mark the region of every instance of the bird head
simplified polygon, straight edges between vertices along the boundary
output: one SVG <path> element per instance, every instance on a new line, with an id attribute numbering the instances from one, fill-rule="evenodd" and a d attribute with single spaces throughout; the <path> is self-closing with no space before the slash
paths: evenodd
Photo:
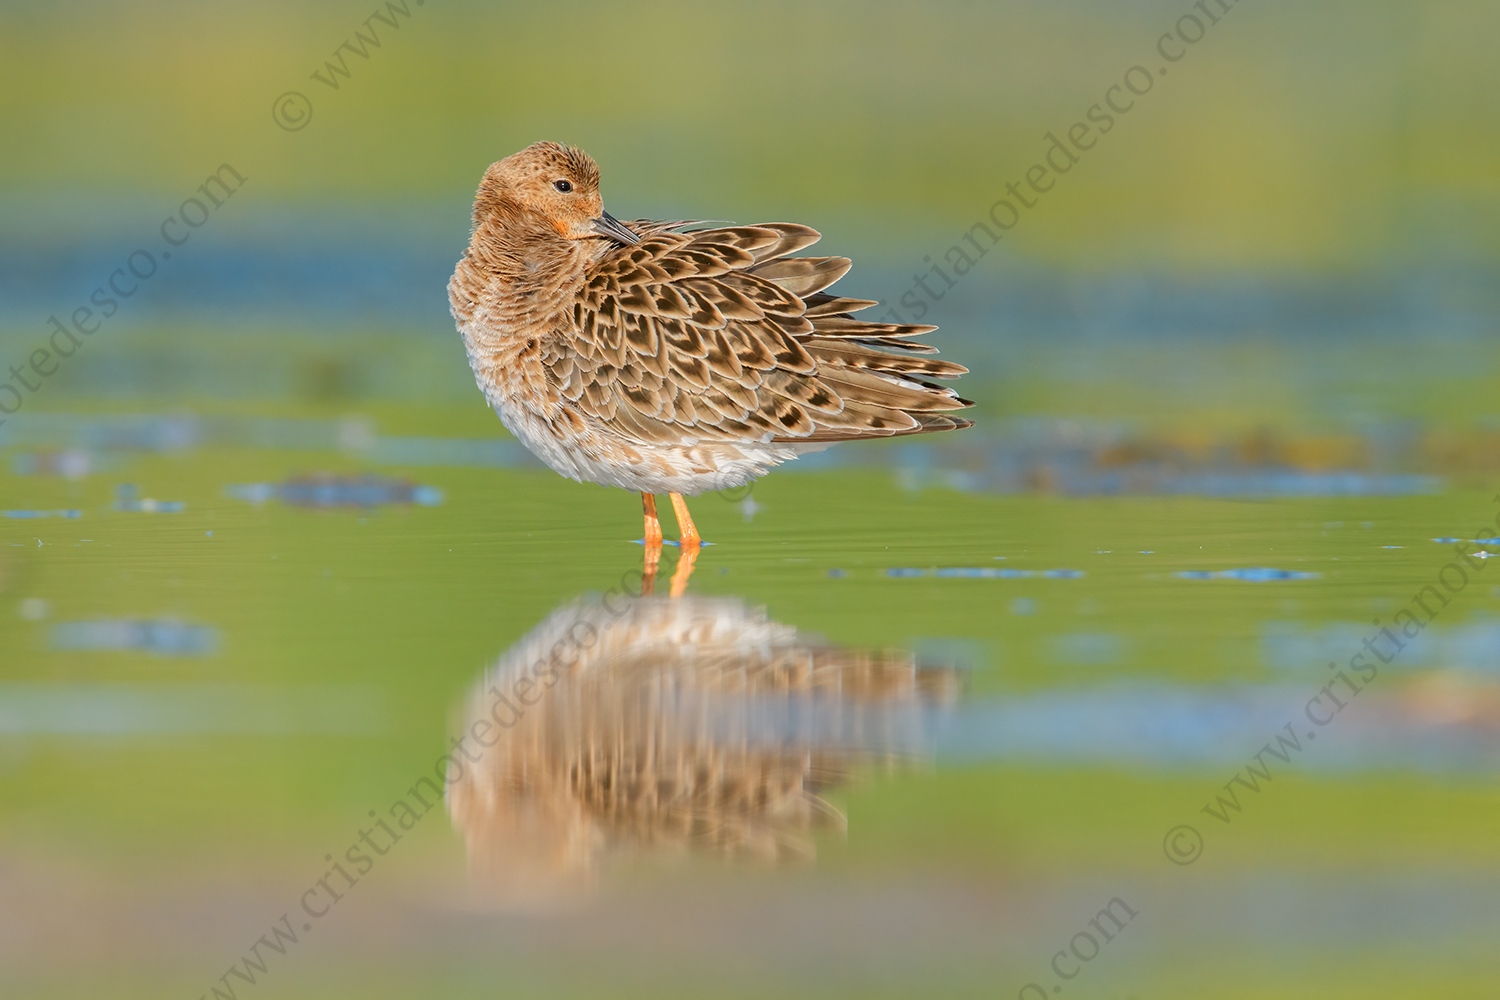
<path id="1" fill-rule="evenodd" d="M 623 244 L 639 243 L 639 237 L 604 211 L 599 188 L 599 169 L 594 160 L 581 150 L 555 142 L 538 142 L 491 165 L 485 173 L 476 205 L 476 222 L 488 200 L 508 202 L 543 218 L 564 239 L 580 239 L 604 236 Z"/>

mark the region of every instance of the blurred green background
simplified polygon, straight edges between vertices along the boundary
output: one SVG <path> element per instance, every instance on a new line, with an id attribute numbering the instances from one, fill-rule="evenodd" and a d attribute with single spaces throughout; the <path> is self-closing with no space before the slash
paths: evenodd
<path id="1" fill-rule="evenodd" d="M 584 5 L 568 10 L 414 2 L 382 16 L 335 6 L 5 5 L 0 100 L 8 152 L 0 166 L 0 218 L 5 222 L 0 334 L 16 357 L 45 335 L 47 314 L 71 312 L 135 247 L 161 248 L 156 228 L 224 162 L 248 181 L 45 392 L 90 396 L 362 395 L 448 401 L 468 378 L 450 344 L 443 283 L 465 240 L 470 194 L 487 163 L 542 137 L 575 142 L 601 161 L 607 202 L 616 215 L 809 222 L 824 231 L 827 250 L 856 257 L 850 290 L 894 301 L 1047 152 L 1046 132 L 1065 133 L 1134 65 L 1166 68 L 1155 45 L 1190 9 L 1152 3 L 720 6 Z M 1286 346 L 1320 341 L 1317 367 L 1345 382 L 1371 370 L 1420 396 L 1410 375 L 1463 379 L 1463 397 L 1492 390 L 1500 156 L 1496 66 L 1482 53 L 1500 15 L 1487 3 L 1255 4 L 1224 14 L 1158 81 L 930 315 L 995 391 L 970 392 L 994 412 L 1032 412 L 1055 380 L 1107 382 L 1150 341 L 1193 354 L 1167 369 L 1154 357 L 1114 392 L 1150 384 L 1123 407 L 1148 414 L 1185 390 L 1252 421 L 1285 412 Z M 311 124 L 293 133 L 275 127 L 272 102 L 290 90 L 311 100 Z M 1320 383 L 1293 392 L 1303 407 L 1337 408 Z M 1434 337 L 1460 342 L 1441 360 L 1422 347 Z M 1434 405 L 1473 414 L 1444 389 Z M 1250 364 L 1256 386 L 1235 384 Z"/>
<path id="2" fill-rule="evenodd" d="M 964 729 L 937 732 L 930 760 L 835 791 L 850 832 L 820 839 L 818 867 L 785 872 L 630 869 L 592 907 L 548 916 L 503 914 L 466 877 L 462 833 L 438 811 L 301 947 L 243 995 L 1015 996 L 1102 906 L 1123 894 L 1143 915 L 1066 989 L 1067 997 L 1494 996 L 1500 575 L 1476 578 L 1317 759 L 1288 769 L 1228 828 L 1198 811 L 1369 631 L 1452 558 L 1451 545 L 1500 513 L 1500 78 L 1493 2 L 1238 2 L 928 315 L 944 353 L 967 365 L 977 427 L 924 442 L 846 446 L 773 475 L 750 494 L 694 502 L 706 538 L 693 591 L 736 596 L 779 621 L 852 648 L 895 648 L 964 669 Z M 475 390 L 447 309 L 445 282 L 467 239 L 470 197 L 485 165 L 540 138 L 579 144 L 600 161 L 606 205 L 616 216 L 806 222 L 857 264 L 840 289 L 890 302 L 967 231 L 1131 66 L 1162 67 L 1156 41 L 1194 8 L 1160 1 L 512 5 L 409 0 L 406 11 L 345 4 L 0 3 L 0 368 L 19 364 L 137 248 L 162 249 L 157 228 L 225 162 L 247 181 L 0 430 L 0 993 L 12 997 L 201 995 L 327 869 L 322 859 L 441 753 L 479 672 L 553 609 L 639 565 L 635 499 L 563 480 L 521 455 Z M 385 476 L 371 507 L 295 499 L 297 484 Z M 1208 836 L 1204 861 L 1178 869 L 1162 858 L 1161 834 L 1188 821 Z M 312 78 L 358 30 L 371 37 L 334 89 Z M 305 129 L 278 128 L 272 104 L 294 90 L 312 105 Z M 1190 575 L 1265 566 L 1290 575 L 1265 582 Z"/>
<path id="3" fill-rule="evenodd" d="M 620 213 L 650 210 L 739 219 L 789 217 L 843 221 L 904 265 L 902 241 L 964 228 L 1041 154 L 1043 133 L 1072 123 L 1135 63 L 1157 67 L 1156 39 L 1192 8 L 1163 3 L 973 4 L 572 4 L 568 9 L 414 1 L 365 60 L 345 53 L 352 73 L 337 93 L 308 78 L 369 15 L 362 6 L 6 4 L 1 105 L 8 146 L 0 177 L 13 200 L 155 198 L 145 224 L 222 160 L 241 164 L 252 179 L 256 214 L 273 205 L 344 208 L 381 220 L 411 208 L 460 210 L 488 162 L 543 136 L 584 146 L 604 165 L 607 195 Z M 1257 3 L 1231 11 L 1047 204 L 1046 218 L 1015 233 L 1015 253 L 1061 266 L 1286 269 L 1486 262 L 1495 252 L 1500 130 L 1493 94 L 1500 72 L 1486 54 L 1499 14 L 1486 2 Z M 270 128 L 271 99 L 290 89 L 314 99 L 314 123 L 299 135 Z"/>

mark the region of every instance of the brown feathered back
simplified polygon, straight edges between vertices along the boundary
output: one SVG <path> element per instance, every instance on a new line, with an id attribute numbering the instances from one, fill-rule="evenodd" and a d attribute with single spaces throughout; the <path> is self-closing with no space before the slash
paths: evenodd
<path id="1" fill-rule="evenodd" d="M 805 226 L 783 223 L 694 230 L 681 223 L 627 222 L 642 239 L 633 247 L 601 240 L 570 318 L 577 336 L 559 338 L 544 348 L 542 359 L 561 395 L 592 417 L 620 426 L 642 441 L 669 443 L 685 437 L 815 443 L 922 433 L 970 426 L 970 422 L 948 413 L 972 404 L 933 380 L 957 378 L 967 368 L 931 357 L 937 350 L 912 339 L 936 327 L 863 321 L 853 314 L 876 303 L 825 292 L 851 268 L 847 257 L 791 256 L 819 240 L 819 233 Z"/>

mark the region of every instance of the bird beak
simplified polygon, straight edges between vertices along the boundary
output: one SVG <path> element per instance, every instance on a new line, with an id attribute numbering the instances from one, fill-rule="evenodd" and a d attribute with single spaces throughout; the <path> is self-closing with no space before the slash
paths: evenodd
<path id="1" fill-rule="evenodd" d="M 634 245 L 640 242 L 639 236 L 622 224 L 607 212 L 603 212 L 600 217 L 590 220 L 594 231 L 626 245 Z"/>

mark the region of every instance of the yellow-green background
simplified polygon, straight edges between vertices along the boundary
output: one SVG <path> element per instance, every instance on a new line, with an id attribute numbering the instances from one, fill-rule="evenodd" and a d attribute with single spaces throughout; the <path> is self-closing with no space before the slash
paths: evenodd
<path id="1" fill-rule="evenodd" d="M 982 443 L 1025 420 L 1116 422 L 1191 448 L 1268 433 L 1293 443 L 1299 469 L 1342 468 L 1370 424 L 1408 426 L 1417 441 L 1406 470 L 1443 476 L 1439 495 L 1282 500 L 1012 496 L 901 487 L 878 446 L 856 446 L 859 467 L 774 475 L 755 488 L 756 517 L 712 495 L 694 505 L 707 538 L 693 589 L 765 605 L 773 618 L 855 647 L 959 638 L 986 652 L 967 684 L 973 699 L 1137 681 L 1199 686 L 1277 682 L 1258 645 L 1266 622 L 1360 623 L 1407 597 L 1451 556 L 1430 541 L 1494 519 L 1500 382 L 1493 275 L 1500 252 L 1500 82 L 1493 3 L 1240 1 L 933 313 L 945 353 L 967 363 Z M 223 264 L 196 294 L 166 270 L 25 412 L 371 418 L 381 434 L 491 439 L 504 433 L 473 389 L 442 301 L 441 271 L 463 248 L 469 196 L 485 164 L 539 138 L 579 143 L 599 160 L 615 214 L 809 222 L 859 262 L 850 281 L 872 296 L 896 296 L 1045 152 L 1043 134 L 1076 122 L 1191 7 L 1160 2 L 481 5 L 428 0 L 333 92 L 307 77 L 369 16 L 369 5 L 10 3 L 0 9 L 0 261 L 46 261 L 45 296 L 14 279 L 0 308 L 0 361 L 18 364 L 41 338 L 49 312 L 69 310 L 221 162 L 250 178 L 188 248 Z M 639 560 L 635 499 L 532 469 L 380 468 L 445 490 L 443 506 L 356 513 L 249 507 L 224 489 L 312 470 L 371 471 L 358 455 L 206 446 L 178 455 L 127 454 L 80 483 L 18 475 L 10 462 L 25 449 L 0 437 L 0 508 L 83 510 L 80 521 L 0 521 L 0 683 L 68 685 L 234 683 L 370 690 L 385 710 L 378 733 L 361 737 L 0 737 L 0 991 L 7 996 L 198 996 L 324 870 L 320 860 L 441 752 L 458 706 L 479 671 L 563 601 L 608 587 Z M 1225 780 L 1222 763 L 942 761 L 838 792 L 851 832 L 821 844 L 818 868 L 788 873 L 689 872 L 629 883 L 590 917 L 497 918 L 466 900 L 462 841 L 438 812 L 349 900 L 335 925 L 277 968 L 251 996 L 1013 996 L 1113 894 L 1143 900 L 1143 915 L 1064 995 L 1109 997 L 1494 996 L 1493 917 L 1463 915 L 1500 880 L 1493 770 L 1382 768 L 1286 775 L 1190 869 L 1165 864 L 1159 838 Z M 1265 288 L 1308 289 L 1411 288 L 1412 310 L 1321 328 L 1294 311 L 1218 333 L 1090 335 L 1053 315 L 1034 329 L 1003 309 L 1031 273 L 1090 297 L 1141 280 L 1174 293 L 1249 287 L 1248 297 L 1209 297 L 1208 312 L 1230 312 Z M 224 645 L 207 659 L 54 651 L 46 638 L 55 621 L 164 615 L 217 627 Z M 343 287 L 339 248 L 431 264 L 433 291 L 385 314 Z M 256 263 L 311 243 L 320 309 L 286 308 Z M 887 568 L 1003 565 L 1085 570 L 1079 580 L 891 579 Z M 1080 632 L 1125 636 L 1130 654 L 1107 667 L 1057 663 L 1051 640 Z M 1265 585 L 1177 580 L 1176 571 L 1263 565 L 1320 573 L 1319 580 Z M 108 509 L 120 482 L 188 505 L 182 515 L 129 516 Z M 1470 588 L 1442 627 L 1493 621 L 1499 576 Z M 276 129 L 270 104 L 288 89 L 308 94 L 315 118 L 301 133 Z M 17 613 L 30 598 L 48 601 L 47 621 Z M 679 947 L 675 936 L 700 917 L 706 930 Z"/>

